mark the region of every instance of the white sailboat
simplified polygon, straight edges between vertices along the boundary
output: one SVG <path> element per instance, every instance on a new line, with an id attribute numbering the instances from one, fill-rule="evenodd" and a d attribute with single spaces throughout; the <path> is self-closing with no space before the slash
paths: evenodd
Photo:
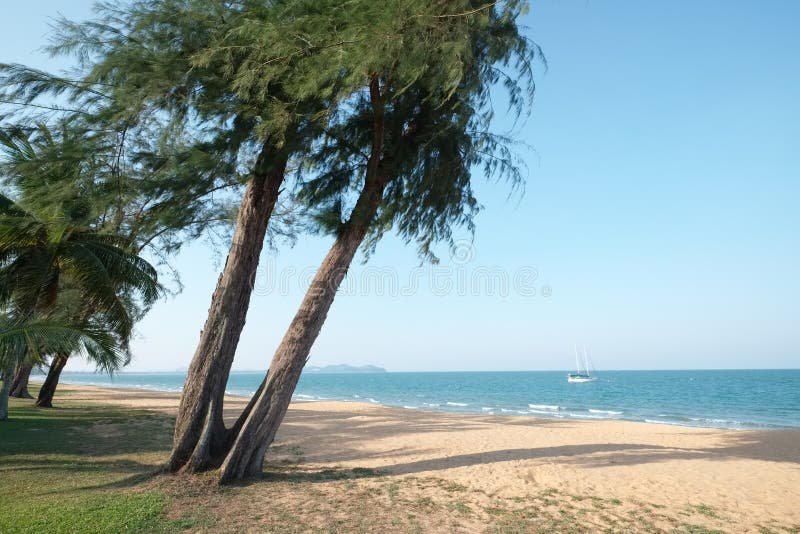
<path id="1" fill-rule="evenodd" d="M 583 348 L 583 355 L 582 362 L 578 352 L 577 345 L 575 345 L 575 352 L 577 372 L 568 374 L 568 382 L 573 382 L 578 383 L 594 381 L 598 378 L 590 374 L 590 366 L 593 370 L 585 345 Z M 583 362 L 583 368 L 580 366 Z"/>

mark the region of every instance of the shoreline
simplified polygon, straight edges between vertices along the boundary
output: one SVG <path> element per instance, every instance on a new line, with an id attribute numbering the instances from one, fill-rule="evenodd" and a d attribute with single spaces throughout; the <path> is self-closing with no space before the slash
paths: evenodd
<path id="1" fill-rule="evenodd" d="M 449 409 L 443 404 L 424 406 L 415 406 L 386 403 L 369 398 L 362 398 L 357 395 L 353 398 L 317 398 L 307 395 L 298 395 L 307 398 L 298 398 L 296 393 L 292 399 L 292 403 L 321 402 L 339 402 L 384 407 L 435 414 L 474 415 L 486 415 L 498 417 L 522 417 L 536 419 L 574 421 L 616 421 L 673 427 L 724 430 L 739 432 L 744 431 L 771 431 L 800 430 L 800 426 L 794 426 L 731 420 L 684 415 L 670 415 L 666 420 L 656 420 L 647 415 L 641 415 L 637 417 L 625 416 L 623 412 L 612 409 L 586 409 L 587 413 L 576 413 L 569 411 L 562 411 L 563 407 L 528 404 L 528 410 L 510 409 L 499 407 L 477 409 L 473 407 L 465 410 Z M 106 383 L 69 382 L 69 377 L 62 377 L 61 384 L 73 386 L 85 386 L 118 390 L 147 391 L 180 394 L 183 386 L 171 389 L 127 384 L 118 385 Z M 249 400 L 252 394 L 234 393 L 226 392 L 225 397 Z M 455 408 L 468 406 L 463 403 L 445 403 Z M 41 384 L 37 377 L 31 382 Z M 161 373 L 151 373 L 157 375 Z"/>
<path id="2" fill-rule="evenodd" d="M 708 525 L 740 532 L 759 532 L 759 526 L 774 521 L 793 528 L 800 523 L 800 430 L 730 430 L 675 426 L 617 420 L 589 421 L 497 415 L 461 414 L 405 409 L 358 402 L 320 401 L 292 403 L 273 445 L 267 451 L 266 463 L 274 465 L 294 465 L 299 472 L 318 473 L 333 470 L 373 470 L 392 480 L 443 480 L 487 495 L 513 499 L 555 491 L 566 497 L 585 495 L 640 504 L 679 515 L 705 506 L 714 511 Z M 176 414 L 179 397 L 177 392 L 64 384 L 65 400 Z M 229 425 L 245 405 L 247 398 L 227 395 L 224 416 Z"/>

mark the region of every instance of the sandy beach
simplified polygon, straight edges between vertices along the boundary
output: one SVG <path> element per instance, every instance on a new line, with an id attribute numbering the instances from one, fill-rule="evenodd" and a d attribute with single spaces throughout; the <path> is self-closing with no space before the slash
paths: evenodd
<path id="1" fill-rule="evenodd" d="M 736 431 L 617 421 L 572 421 L 506 416 L 461 415 L 394 408 L 354 402 L 308 402 L 292 404 L 274 447 L 269 450 L 267 459 L 277 461 L 289 450 L 302 457 L 303 469 L 342 468 L 373 468 L 395 477 L 435 477 L 509 499 L 552 489 L 566 495 L 587 495 L 647 504 L 676 512 L 699 507 L 710 510 L 707 523 L 712 527 L 716 518 L 742 532 L 755 531 L 767 524 L 800 525 L 800 430 Z M 178 393 L 65 385 L 73 399 L 174 413 L 179 399 Z M 235 417 L 247 399 L 228 397 L 225 417 Z"/>

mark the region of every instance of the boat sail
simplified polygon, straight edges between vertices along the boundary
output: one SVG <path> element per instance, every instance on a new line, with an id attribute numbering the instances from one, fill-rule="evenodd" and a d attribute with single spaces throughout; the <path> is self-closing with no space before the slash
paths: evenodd
<path id="1" fill-rule="evenodd" d="M 577 383 L 594 381 L 598 378 L 590 374 L 590 365 L 592 368 L 585 346 L 583 348 L 583 355 L 582 362 L 578 350 L 577 345 L 575 345 L 575 353 L 577 372 L 568 374 L 568 382 L 575 382 Z M 583 368 L 580 364 L 583 363 Z"/>

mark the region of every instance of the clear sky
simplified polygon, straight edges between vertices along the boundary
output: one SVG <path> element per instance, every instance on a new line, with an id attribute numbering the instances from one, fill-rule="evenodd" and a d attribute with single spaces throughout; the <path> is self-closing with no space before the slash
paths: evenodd
<path id="1" fill-rule="evenodd" d="M 460 247 L 458 258 L 444 258 L 440 268 L 419 268 L 415 250 L 388 236 L 367 265 L 355 265 L 312 352 L 311 364 L 376 364 L 394 371 L 564 369 L 571 367 L 573 343 L 587 344 L 598 369 L 800 367 L 800 31 L 800 3 L 793 1 L 550 1 L 535 1 L 524 23 L 547 57 L 550 69 L 539 71 L 534 113 L 516 134 L 536 150 L 521 153 L 530 170 L 524 196 L 509 199 L 506 187 L 474 177 L 484 207 L 474 242 Z M 191 359 L 225 252 L 197 242 L 174 261 L 186 288 L 181 295 L 159 304 L 139 326 L 131 370 L 171 370 L 186 367 Z M 330 239 L 302 238 L 294 248 L 264 255 L 256 292 L 234 366 L 240 369 L 265 369 Z M 33 0 L 4 3 L 0 26 L 0 60 L 50 68 L 64 67 L 37 52 L 46 37 L 48 18 L 59 12 L 79 20 L 90 14 L 90 1 Z M 507 129 L 512 122 L 500 112 L 496 129 Z"/>

